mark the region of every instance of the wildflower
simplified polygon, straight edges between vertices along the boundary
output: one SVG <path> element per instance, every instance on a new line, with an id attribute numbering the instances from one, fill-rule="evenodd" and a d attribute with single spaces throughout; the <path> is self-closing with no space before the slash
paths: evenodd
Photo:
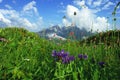
<path id="1" fill-rule="evenodd" d="M 62 49 L 61 54 L 64 54 L 66 52 L 63 50 Z"/>
<path id="2" fill-rule="evenodd" d="M 64 57 L 68 56 L 69 53 L 66 53 L 62 54 L 62 57 Z"/>
<path id="3" fill-rule="evenodd" d="M 70 32 L 69 34 L 70 36 L 74 36 L 74 32 Z"/>
<path id="4" fill-rule="evenodd" d="M 75 57 L 73 56 L 69 56 L 69 60 L 71 61 L 75 60 Z"/>
<path id="5" fill-rule="evenodd" d="M 61 61 L 62 59 L 62 63 L 69 63 L 69 62 L 74 60 L 74 56 L 70 56 L 68 52 L 66 52 L 63 50 L 59 51 L 61 52 L 56 52 L 55 49 L 52 53 L 53 58 L 54 57 L 56 61 Z"/>
<path id="6" fill-rule="evenodd" d="M 62 55 L 64 54 L 58 53 L 57 56 L 60 61 L 62 59 Z"/>
<path id="7" fill-rule="evenodd" d="M 104 67 L 105 63 L 106 62 L 99 62 L 98 64 L 102 67 Z"/>
<path id="8" fill-rule="evenodd" d="M 57 56 L 57 52 L 54 50 L 53 52 L 52 50 L 52 55 L 53 57 Z"/>
<path id="9" fill-rule="evenodd" d="M 77 56 L 81 59 L 84 57 L 82 56 L 84 55 L 80 54 Z"/>
<path id="10" fill-rule="evenodd" d="M 83 55 L 83 58 L 86 59 L 89 57 L 87 55 Z"/>
<path id="11" fill-rule="evenodd" d="M 62 58 L 62 63 L 69 63 L 70 62 L 69 57 L 69 56 L 64 57 L 66 58 Z"/>
<path id="12" fill-rule="evenodd" d="M 69 63 L 69 62 L 74 60 L 75 59 L 74 56 L 67 56 L 62 58 L 62 63 Z"/>
<path id="13" fill-rule="evenodd" d="M 78 57 L 78 58 L 83 59 L 87 59 L 88 57 L 88 56 L 84 54 L 83 56 L 83 54 L 79 54 Z"/>

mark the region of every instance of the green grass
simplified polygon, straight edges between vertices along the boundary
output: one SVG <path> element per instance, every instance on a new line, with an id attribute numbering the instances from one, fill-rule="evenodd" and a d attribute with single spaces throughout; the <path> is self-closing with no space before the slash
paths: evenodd
<path id="1" fill-rule="evenodd" d="M 57 43 L 53 41 L 46 40 L 42 38 L 41 38 L 36 34 L 32 32 L 30 32 L 22 28 L 3 28 L 1 29 L 0 30 L 0 37 L 4 38 L 7 40 L 5 41 L 0 41 L 0 80 L 50 80 L 119 80 L 120 78 L 120 51 L 120 47 L 116 41 L 120 36 L 118 35 L 120 31 L 117 32 L 110 36 L 105 35 L 110 32 L 111 33 L 116 32 L 114 31 L 109 31 L 101 34 L 106 36 L 101 36 L 98 34 L 85 41 L 69 41 L 69 40 L 62 42 L 64 41 L 57 41 Z M 68 64 L 63 64 L 59 61 L 55 62 L 53 57 L 51 55 L 53 50 L 59 51 L 64 50 L 70 53 L 70 55 L 74 55 L 76 59 Z M 80 60 L 78 57 L 78 53 L 79 55 L 80 53 L 88 55 L 88 59 L 84 60 Z M 98 63 L 102 61 L 106 63 L 105 64 L 102 68 Z M 95 38 L 96 36 L 96 42 L 91 42 L 91 40 Z M 108 46 L 105 41 L 112 43 Z M 106 38 L 104 42 L 102 39 L 104 39 L 99 37 L 103 37 Z"/>

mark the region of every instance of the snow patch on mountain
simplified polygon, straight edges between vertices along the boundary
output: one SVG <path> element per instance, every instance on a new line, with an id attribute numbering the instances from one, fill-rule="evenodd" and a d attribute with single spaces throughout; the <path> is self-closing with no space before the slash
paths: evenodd
<path id="1" fill-rule="evenodd" d="M 51 39 L 55 39 L 66 40 L 66 38 L 64 38 L 60 36 L 59 36 L 55 33 L 50 33 L 52 34 L 47 34 L 48 38 Z"/>

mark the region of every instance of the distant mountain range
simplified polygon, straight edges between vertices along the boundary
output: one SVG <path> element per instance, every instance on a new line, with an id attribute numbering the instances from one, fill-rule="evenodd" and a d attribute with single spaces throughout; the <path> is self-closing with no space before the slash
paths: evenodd
<path id="1" fill-rule="evenodd" d="M 89 30 L 89 32 L 85 29 L 83 29 L 85 28 L 81 29 L 76 26 L 62 27 L 61 27 L 57 25 L 55 26 L 53 26 L 49 28 L 39 31 L 38 34 L 41 36 L 39 37 L 43 37 L 47 39 L 56 39 L 54 38 L 65 40 L 70 38 L 73 39 L 80 40 L 86 38 L 91 35 L 93 35 L 93 32 L 92 34 Z"/>

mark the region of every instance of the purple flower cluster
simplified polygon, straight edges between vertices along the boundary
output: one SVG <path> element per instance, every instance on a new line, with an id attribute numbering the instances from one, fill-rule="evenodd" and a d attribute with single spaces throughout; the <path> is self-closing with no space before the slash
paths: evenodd
<path id="1" fill-rule="evenodd" d="M 89 57 L 87 55 L 83 54 L 79 54 L 78 57 L 80 59 L 87 59 Z"/>
<path id="2" fill-rule="evenodd" d="M 59 52 L 55 51 L 52 52 L 52 56 L 56 58 L 57 58 L 58 61 L 62 61 L 62 63 L 69 63 L 75 59 L 74 56 L 70 56 L 68 52 L 66 52 L 63 50 Z"/>
<path id="3" fill-rule="evenodd" d="M 58 52 L 54 50 L 52 53 L 52 55 L 55 59 L 56 61 L 60 61 L 65 64 L 67 63 L 71 63 L 70 62 L 75 60 L 75 57 L 70 55 L 68 54 L 70 53 L 63 51 L 65 50 L 60 50 L 62 51 Z M 84 54 L 78 54 L 78 58 L 81 60 L 85 60 L 88 59 L 88 55 Z M 101 61 L 102 62 L 98 62 L 99 66 L 104 67 L 105 66 L 105 62 Z M 95 64 L 95 59 L 94 58 L 91 59 L 93 64 L 94 62 Z"/>

